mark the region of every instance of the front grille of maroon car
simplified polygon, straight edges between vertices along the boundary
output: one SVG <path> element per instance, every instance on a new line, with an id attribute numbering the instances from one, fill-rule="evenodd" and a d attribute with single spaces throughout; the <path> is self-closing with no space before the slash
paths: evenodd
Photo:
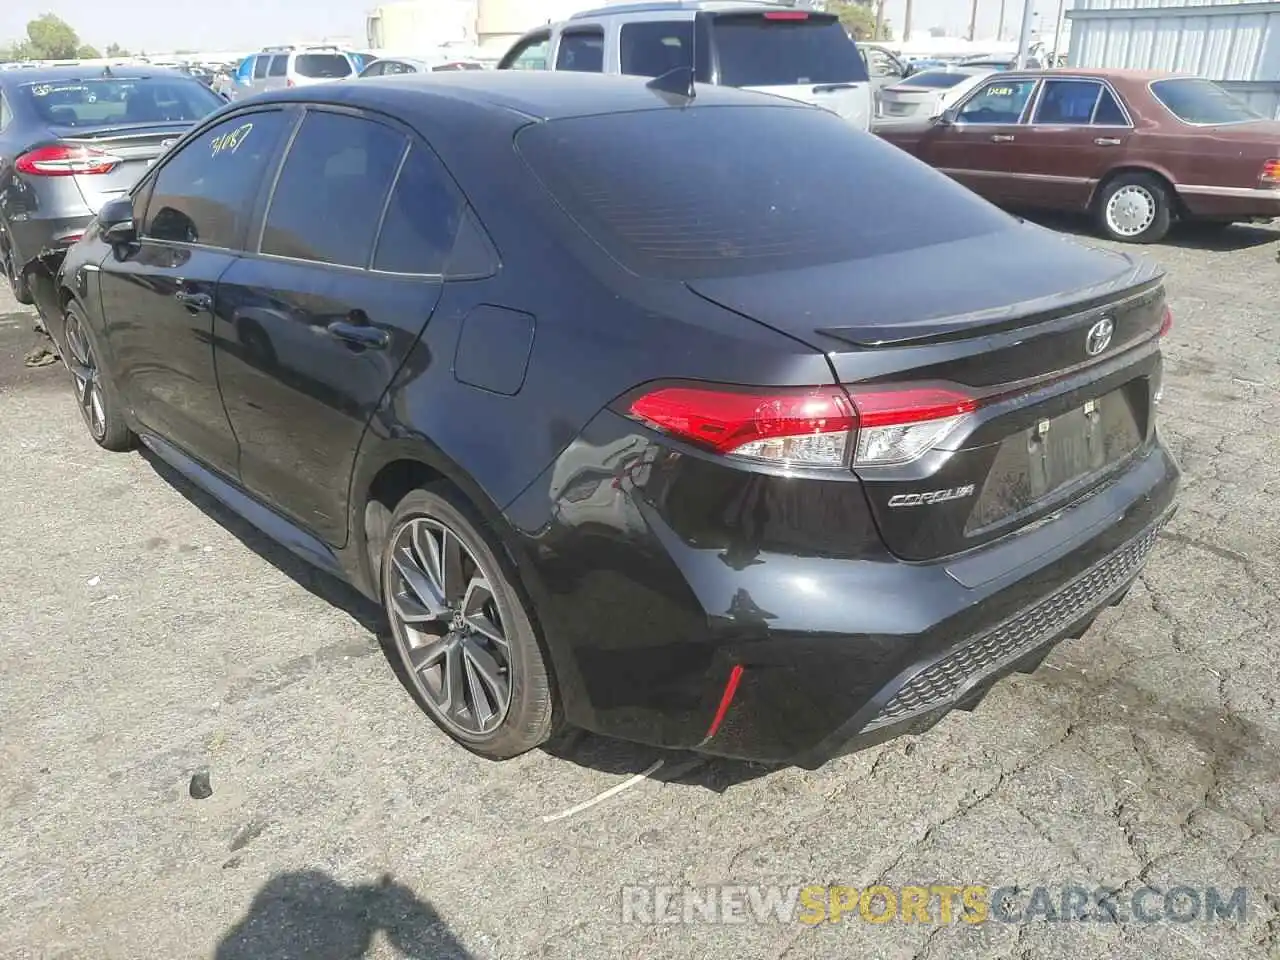
<path id="1" fill-rule="evenodd" d="M 1167 517 L 1161 519 L 1129 542 L 1042 601 L 953 650 L 911 677 L 863 730 L 869 731 L 922 714 L 956 701 L 976 683 L 1035 650 L 1092 610 L 1134 577 L 1151 550 Z"/>

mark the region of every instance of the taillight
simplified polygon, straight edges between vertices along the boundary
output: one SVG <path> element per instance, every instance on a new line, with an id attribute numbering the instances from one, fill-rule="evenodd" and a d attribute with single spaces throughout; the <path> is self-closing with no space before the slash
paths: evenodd
<path id="1" fill-rule="evenodd" d="M 1163 337 L 1169 334 L 1172 328 L 1173 322 L 1173 315 L 1170 307 L 1166 304 L 1163 309 L 1162 319 L 1158 334 L 1159 337 Z"/>
<path id="2" fill-rule="evenodd" d="M 296 86 L 295 81 L 291 78 L 287 78 L 286 83 L 286 87 L 292 88 Z"/>
<path id="3" fill-rule="evenodd" d="M 1267 159 L 1263 164 L 1259 177 L 1259 181 L 1263 184 L 1269 186 L 1280 186 L 1280 158 Z"/>
<path id="4" fill-rule="evenodd" d="M 770 11 L 762 14 L 764 19 L 773 20 L 806 20 L 810 17 L 807 11 Z"/>
<path id="5" fill-rule="evenodd" d="M 103 174 L 109 172 L 121 162 L 120 158 L 96 149 L 80 146 L 53 145 L 37 148 L 19 156 L 15 162 L 15 169 L 20 173 L 35 176 L 58 176 Z"/>
<path id="6" fill-rule="evenodd" d="M 630 416 L 671 435 L 723 455 L 792 466 L 811 467 L 867 466 L 900 463 L 915 459 L 943 439 L 963 416 L 975 410 L 978 402 L 968 394 L 945 386 L 880 387 L 847 391 L 837 386 L 782 390 L 746 390 L 693 386 L 663 386 L 638 396 L 629 405 Z"/>

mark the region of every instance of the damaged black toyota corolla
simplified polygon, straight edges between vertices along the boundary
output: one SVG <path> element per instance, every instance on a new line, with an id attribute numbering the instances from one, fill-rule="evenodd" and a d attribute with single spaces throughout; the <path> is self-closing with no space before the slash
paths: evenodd
<path id="1" fill-rule="evenodd" d="M 1173 507 L 1179 471 L 1155 429 L 1168 310 L 1159 274 L 1124 254 L 1100 251 L 1005 214 L 938 173 L 823 110 L 733 89 L 590 75 L 473 72 L 285 90 L 234 106 L 192 132 L 73 248 L 46 309 L 93 438 L 111 450 L 141 442 L 280 542 L 385 604 L 402 680 L 438 726 L 472 751 L 502 759 L 537 746 L 564 723 L 666 747 L 811 766 L 857 746 L 928 726 L 951 708 L 972 706 L 1003 673 L 1033 669 L 1059 639 L 1078 636 L 1133 583 Z"/>

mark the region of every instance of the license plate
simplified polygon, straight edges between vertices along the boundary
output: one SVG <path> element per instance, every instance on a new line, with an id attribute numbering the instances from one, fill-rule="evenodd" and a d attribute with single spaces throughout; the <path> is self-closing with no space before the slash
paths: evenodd
<path id="1" fill-rule="evenodd" d="M 886 105 L 888 114 L 895 115 L 902 115 L 908 112 L 908 107 L 906 104 L 898 103 L 889 103 Z"/>

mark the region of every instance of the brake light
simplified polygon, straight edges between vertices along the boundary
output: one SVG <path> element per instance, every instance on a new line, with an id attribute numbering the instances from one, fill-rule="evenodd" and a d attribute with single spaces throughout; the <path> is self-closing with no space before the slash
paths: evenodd
<path id="1" fill-rule="evenodd" d="M 810 17 L 807 11 L 771 11 L 761 14 L 765 19 L 772 20 L 788 20 L 793 21 L 806 20 Z"/>
<path id="2" fill-rule="evenodd" d="M 791 390 L 742 390 L 731 388 L 667 386 L 643 394 L 630 402 L 628 414 L 652 427 L 722 455 L 801 467 L 837 467 L 901 463 L 915 459 L 942 439 L 963 416 L 975 410 L 978 402 L 970 395 L 948 387 L 936 386 L 871 388 L 850 393 L 839 387 L 802 388 Z"/>
<path id="3" fill-rule="evenodd" d="M 54 145 L 37 148 L 19 156 L 15 162 L 17 172 L 33 176 L 60 176 L 106 174 L 121 162 L 120 158 L 96 149 L 80 146 Z"/>
<path id="4" fill-rule="evenodd" d="M 1280 158 L 1267 159 L 1263 164 L 1259 177 L 1259 181 L 1264 184 L 1272 186 L 1280 186 Z"/>
<path id="5" fill-rule="evenodd" d="M 1159 337 L 1163 337 L 1169 334 L 1172 328 L 1173 322 L 1173 315 L 1170 307 L 1166 304 L 1163 309 L 1162 319 L 1158 334 Z"/>

